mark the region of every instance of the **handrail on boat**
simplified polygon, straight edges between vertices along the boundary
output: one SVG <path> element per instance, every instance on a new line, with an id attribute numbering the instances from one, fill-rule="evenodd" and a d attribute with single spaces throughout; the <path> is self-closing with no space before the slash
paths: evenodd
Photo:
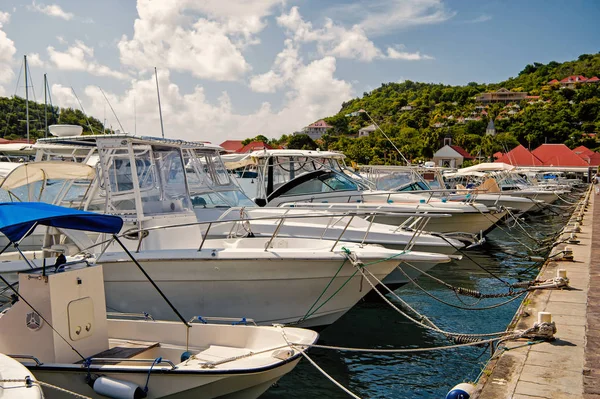
<path id="1" fill-rule="evenodd" d="M 139 359 L 117 358 L 95 358 L 94 357 L 87 359 L 90 364 L 93 362 L 104 363 L 132 362 L 133 363 L 156 363 L 154 364 L 166 363 L 171 366 L 171 370 L 177 369 L 176 368 L 175 364 L 171 361 L 167 359 Z"/>
<path id="2" fill-rule="evenodd" d="M 12 358 L 14 359 L 18 359 L 33 360 L 36 364 L 36 366 L 39 366 L 43 364 L 44 363 L 40 362 L 38 358 L 34 356 L 30 355 L 21 355 L 7 354 L 7 356 Z"/>
<path id="3" fill-rule="evenodd" d="M 234 323 L 241 324 L 239 323 L 247 324 L 251 324 L 257 327 L 257 324 L 254 319 L 245 317 L 241 318 L 221 317 L 209 317 L 195 316 L 189 319 L 188 323 L 192 323 L 197 322 L 204 324 L 208 324 L 213 321 L 216 322 L 221 322 Z"/>
<path id="4" fill-rule="evenodd" d="M 233 223 L 259 221 L 272 220 L 280 220 L 279 227 L 285 220 L 290 219 L 319 218 L 331 218 L 342 217 L 367 216 L 385 215 L 396 216 L 420 219 L 451 217 L 451 214 L 432 214 L 425 212 L 404 213 L 379 211 L 379 210 L 362 211 L 349 211 L 341 213 L 323 214 L 309 214 L 289 215 L 281 216 L 283 215 L 251 218 L 228 219 L 226 220 L 222 219 L 209 221 L 200 221 L 170 225 L 155 226 L 139 229 L 140 233 L 164 229 L 208 225 L 206 232 L 204 232 L 198 251 L 201 251 L 208 236 L 208 233 L 213 224 Z M 90 246 L 81 250 L 80 253 L 84 253 L 88 250 L 95 247 L 109 243 L 113 240 L 109 239 Z M 279 229 L 277 229 L 269 242 L 269 246 L 277 234 Z M 143 238 L 147 234 L 140 234 Z M 345 228 L 346 230 L 350 222 L 350 220 Z M 403 223 L 399 228 L 405 224 Z M 366 234 L 368 234 L 369 228 Z"/>
<path id="5" fill-rule="evenodd" d="M 132 318 L 136 317 L 139 318 L 143 318 L 144 320 L 148 320 L 155 321 L 155 320 L 151 314 L 145 312 L 139 313 L 114 312 L 106 312 L 108 318 L 109 317 L 117 318 L 122 317 Z"/>

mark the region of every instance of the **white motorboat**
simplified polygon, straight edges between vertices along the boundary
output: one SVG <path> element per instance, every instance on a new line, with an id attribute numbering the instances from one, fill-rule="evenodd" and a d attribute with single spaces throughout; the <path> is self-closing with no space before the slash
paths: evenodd
<path id="1" fill-rule="evenodd" d="M 534 200 L 540 200 L 547 204 L 551 204 L 569 192 L 564 190 L 556 190 L 549 186 L 534 185 L 523 177 L 517 174 L 517 168 L 512 165 L 497 162 L 493 163 L 482 163 L 458 170 L 454 175 L 459 177 L 462 176 L 466 178 L 478 182 L 483 185 L 487 192 L 494 191 L 514 197 L 525 197 Z M 490 180 L 491 178 L 493 182 L 486 182 Z"/>
<path id="2" fill-rule="evenodd" d="M 81 198 L 80 203 L 89 204 L 89 209 L 102 207 L 105 212 L 121 216 L 125 222 L 124 241 L 129 251 L 135 251 L 141 262 L 146 263 L 151 274 L 187 316 L 249 316 L 261 324 L 276 322 L 299 322 L 304 326 L 329 325 L 348 310 L 367 293 L 368 287 L 361 286 L 356 267 L 347 261 L 343 246 L 365 263 L 382 280 L 402 261 L 409 260 L 428 268 L 438 263 L 451 261 L 449 255 L 424 253 L 410 250 L 392 250 L 377 246 L 355 244 L 341 241 L 337 244 L 319 239 L 300 239 L 281 237 L 236 238 L 215 240 L 207 238 L 191 206 L 182 152 L 186 148 L 199 148 L 200 144 L 169 140 L 110 135 L 102 137 L 53 138 L 52 145 L 58 146 L 62 143 L 89 149 L 92 145 L 97 149 L 99 174 L 88 192 L 89 198 Z M 108 307 L 125 312 L 147 311 L 160 319 L 173 316 L 149 294 L 150 283 L 140 281 L 140 275 L 131 266 L 122 249 L 114 244 L 98 250 L 97 262 L 103 263 Z M 316 310 L 311 308 L 317 300 L 322 300 Z M 213 153 L 218 147 L 205 145 Z M 294 286 L 294 295 L 289 291 Z"/>
<path id="3" fill-rule="evenodd" d="M 374 217 L 376 222 L 398 226 L 408 219 L 404 216 L 394 216 L 393 213 L 421 213 L 429 215 L 444 214 L 452 214 L 451 218 L 437 218 L 430 221 L 427 226 L 428 230 L 442 233 L 459 232 L 474 234 L 485 233 L 493 228 L 498 221 L 504 218 L 506 211 L 490 209 L 484 205 L 472 202 L 468 203 L 450 203 L 443 199 L 432 198 L 428 195 L 409 194 L 397 192 L 374 190 L 365 178 L 352 176 L 352 172 L 343 164 L 344 155 L 332 152 L 293 150 L 265 150 L 252 152 L 245 160 L 235 161 L 230 167 L 239 166 L 245 163 L 254 166 L 257 172 L 257 204 L 269 206 L 306 207 L 310 209 L 326 209 L 338 212 L 352 210 L 385 212 L 385 216 Z"/>
<path id="4" fill-rule="evenodd" d="M 24 365 L 17 360 L 4 354 L 0 354 L 0 397 L 3 399 L 43 399 L 44 395 L 42 390 L 35 377 Z"/>
<path id="5" fill-rule="evenodd" d="M 279 326 L 267 327 L 192 323 L 185 320 L 176 308 L 171 309 L 182 319 L 178 322 L 107 318 L 102 266 L 69 269 L 59 273 L 20 273 L 18 301 L 0 316 L 0 350 L 22 360 L 40 380 L 82 395 L 98 398 L 133 398 L 191 397 L 214 398 L 256 398 L 297 364 L 307 346 L 316 342 L 318 334 L 309 330 Z M 33 211 L 33 215 L 6 215 L 18 208 L 0 205 L 1 221 L 0 230 L 14 243 L 38 223 L 58 227 L 93 230 L 104 233 L 116 233 L 122 227 L 122 220 L 117 217 L 83 212 L 41 204 L 24 206 L 23 210 Z M 64 392 L 47 390 L 47 398 L 64 397 Z M 157 300 L 162 296 L 168 301 L 158 287 L 154 294 Z"/>
<path id="6" fill-rule="evenodd" d="M 544 202 L 524 197 L 514 196 L 501 192 L 499 188 L 492 186 L 488 187 L 484 185 L 477 188 L 468 190 L 462 186 L 447 190 L 444 177 L 455 177 L 455 173 L 442 174 L 444 168 L 411 166 L 367 166 L 361 168 L 361 174 L 373 181 L 378 189 L 396 191 L 407 193 L 428 194 L 433 197 L 444 198 L 452 202 L 476 202 L 491 208 L 496 208 L 500 207 L 507 208 L 514 214 L 525 213 L 532 210 L 537 211 L 543 207 Z"/>
<path id="7" fill-rule="evenodd" d="M 196 249 L 170 251 L 138 250 L 136 257 L 161 288 L 186 317 L 200 316 L 251 317 L 259 324 L 285 323 L 310 327 L 331 325 L 371 290 L 362 280 L 356 268 L 346 257 L 346 250 L 350 251 L 381 281 L 404 261 L 428 269 L 436 264 L 451 261 L 448 255 L 409 251 L 403 252 L 370 245 L 360 246 L 349 243 L 339 243 L 332 249 L 332 241 L 321 241 L 318 246 L 310 239 L 257 237 L 240 239 L 206 240 L 201 252 Z M 159 318 L 173 318 L 172 313 L 167 306 L 157 301 L 155 291 L 124 254 L 106 252 L 97 261 L 104 266 L 108 308 L 120 311 L 145 311 Z M 411 272 L 412 268 L 406 267 L 405 272 Z"/>
<path id="8" fill-rule="evenodd" d="M 95 177 L 95 169 L 87 164 L 59 161 L 45 161 L 43 162 L 17 163 L 0 163 L 0 201 L 43 202 L 59 203 L 65 206 L 78 207 L 82 205 L 77 199 L 90 188 L 90 184 Z M 45 232 L 40 228 L 23 239 L 19 244 L 19 249 L 22 251 L 38 251 L 48 243 L 44 243 Z M 7 238 L 0 234 L 0 249 L 9 244 Z M 36 259 L 40 258 L 37 253 L 33 252 L 32 256 Z"/>

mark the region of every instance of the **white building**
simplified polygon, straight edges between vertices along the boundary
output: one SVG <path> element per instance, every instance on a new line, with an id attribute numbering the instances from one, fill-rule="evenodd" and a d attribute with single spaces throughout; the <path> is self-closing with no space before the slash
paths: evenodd
<path id="1" fill-rule="evenodd" d="M 333 127 L 325 122 L 324 120 L 320 120 L 313 123 L 303 128 L 303 131 L 294 133 L 294 135 L 300 134 L 304 134 L 308 135 L 311 139 L 316 140 L 321 138 L 325 134 L 327 130 Z"/>
<path id="2" fill-rule="evenodd" d="M 492 118 L 490 118 L 490 120 L 486 129 L 486 135 L 491 136 L 495 136 L 496 134 L 496 129 Z"/>
<path id="3" fill-rule="evenodd" d="M 362 128 L 361 128 L 358 133 L 358 137 L 361 137 L 368 136 L 377 129 L 375 125 L 373 124 L 370 125 Z"/>
<path id="4" fill-rule="evenodd" d="M 467 151 L 462 148 L 458 146 L 450 145 L 446 144 L 435 153 L 432 160 L 436 166 L 444 167 L 457 168 L 461 166 L 465 160 L 470 160 L 474 159 Z"/>

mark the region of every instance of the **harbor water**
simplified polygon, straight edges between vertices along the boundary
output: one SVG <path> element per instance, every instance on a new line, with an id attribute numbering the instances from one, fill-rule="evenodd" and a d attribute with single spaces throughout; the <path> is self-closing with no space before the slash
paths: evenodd
<path id="1" fill-rule="evenodd" d="M 475 381 L 492 353 L 488 347 L 468 347 L 448 350 L 395 354 L 348 352 L 312 348 L 308 355 L 333 378 L 362 398 L 443 398 L 452 387 L 461 382 Z M 566 221 L 565 215 L 533 215 L 521 224 L 525 230 L 513 225 L 497 228 L 489 234 L 483 246 L 466 252 L 470 258 L 436 266 L 430 274 L 454 286 L 478 290 L 483 293 L 507 293 L 506 283 L 535 279 L 538 269 L 533 262 L 509 253 L 528 254 L 519 241 L 531 246 L 535 245 L 528 235 L 539 239 L 560 229 Z M 420 348 L 452 345 L 452 342 L 439 334 L 420 327 L 399 314 L 386 303 L 363 302 L 356 306 L 335 324 L 322 331 L 319 343 L 332 346 L 362 348 Z M 430 297 L 427 293 L 462 307 L 485 307 L 508 300 L 507 298 L 478 300 L 473 298 L 457 297 L 454 292 L 425 276 L 421 276 L 418 281 L 424 291 L 411 284 L 400 288 L 395 292 L 411 306 L 429 318 L 443 330 L 464 333 L 481 333 L 504 331 L 521 303 L 522 297 L 508 304 L 489 310 L 463 310 L 445 305 Z M 304 359 L 293 372 L 283 378 L 262 397 L 266 399 L 283 398 L 348 398 L 347 394 L 337 387 Z M 397 306 L 401 307 L 397 300 L 391 299 Z"/>

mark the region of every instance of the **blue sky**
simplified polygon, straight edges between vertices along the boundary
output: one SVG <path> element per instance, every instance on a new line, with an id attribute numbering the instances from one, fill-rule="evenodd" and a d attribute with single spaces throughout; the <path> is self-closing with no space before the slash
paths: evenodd
<path id="1" fill-rule="evenodd" d="M 600 1 L 523 1 L 363 0 L 359 1 L 199 0 L 56 0 L 46 1 L 2 0 L 0 7 L 0 95 L 24 95 L 23 79 L 16 85 L 23 54 L 28 54 L 37 99 L 43 91 L 41 77 L 47 72 L 55 105 L 79 107 L 71 88 L 77 93 L 86 111 L 116 129 L 118 125 L 98 87 L 106 93 L 125 130 L 147 135 L 160 135 L 153 67 L 158 68 L 166 136 L 217 142 L 262 134 L 274 137 L 293 132 L 318 119 L 336 113 L 343 102 L 378 87 L 381 83 L 406 80 L 463 84 L 471 81 L 494 82 L 516 75 L 527 63 L 571 60 L 583 53 L 598 53 Z"/>

